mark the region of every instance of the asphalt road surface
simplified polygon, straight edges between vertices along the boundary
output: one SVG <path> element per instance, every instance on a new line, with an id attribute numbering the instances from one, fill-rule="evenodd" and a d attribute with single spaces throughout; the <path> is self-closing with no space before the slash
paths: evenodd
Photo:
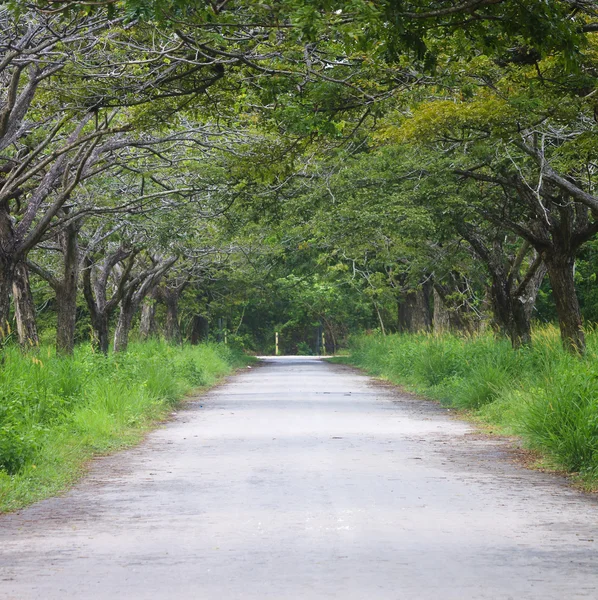
<path id="1" fill-rule="evenodd" d="M 559 599 L 598 598 L 598 502 L 569 488 L 561 478 L 523 469 L 514 462 L 508 442 L 486 439 L 433 403 L 405 396 L 348 368 L 309 358 L 273 358 L 195 400 L 136 449 L 95 461 L 88 476 L 68 494 L 0 518 L 0 598 L 23 600 L 93 599 L 256 600 L 310 599 L 377 600 Z"/>

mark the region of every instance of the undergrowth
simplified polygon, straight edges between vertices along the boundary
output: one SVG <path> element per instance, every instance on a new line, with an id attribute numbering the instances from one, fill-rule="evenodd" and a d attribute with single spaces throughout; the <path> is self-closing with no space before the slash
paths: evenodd
<path id="1" fill-rule="evenodd" d="M 379 376 L 440 401 L 445 405 L 470 411 L 482 421 L 499 427 L 502 432 L 521 436 L 527 446 L 542 453 L 552 465 L 579 475 L 586 485 L 595 488 L 598 483 L 598 333 L 592 331 L 587 334 L 588 351 L 584 358 L 575 357 L 563 351 L 557 330 L 551 327 L 535 329 L 532 347 L 513 350 L 506 339 L 497 339 L 491 332 L 468 338 L 449 334 L 435 335 L 430 334 L 364 335 L 353 338 L 349 362 Z"/>
<path id="2" fill-rule="evenodd" d="M 59 357 L 49 348 L 23 355 L 19 349 L 7 347 L 3 351 L 0 369 L 0 511 L 13 510 L 65 488 L 80 475 L 87 460 L 95 455 L 104 454 L 137 442 L 152 424 L 163 417 L 191 389 L 211 386 L 234 368 L 248 362 L 248 358 L 224 345 L 175 346 L 156 340 L 131 344 L 127 353 L 104 355 L 95 353 L 87 346 L 78 347 L 73 357 Z"/>

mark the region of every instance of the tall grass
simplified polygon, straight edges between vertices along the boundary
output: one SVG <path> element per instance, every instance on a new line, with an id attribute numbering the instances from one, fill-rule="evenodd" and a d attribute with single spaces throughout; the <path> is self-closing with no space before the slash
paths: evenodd
<path id="1" fill-rule="evenodd" d="M 490 333 L 468 338 L 448 334 L 438 335 L 427 334 L 378 336 L 360 336 L 353 339 L 350 362 L 368 371 L 436 399 L 449 406 L 472 411 L 484 421 L 500 426 L 503 431 L 520 435 L 528 446 L 542 452 L 555 466 L 580 474 L 588 482 L 598 483 L 598 333 L 591 331 L 587 335 L 588 353 L 582 360 L 563 351 L 557 329 L 550 327 L 535 329 L 532 347 L 514 351 L 507 340 L 497 338 Z"/>
<path id="2" fill-rule="evenodd" d="M 132 344 L 126 353 L 105 355 L 95 353 L 88 347 L 77 347 L 74 357 L 60 357 L 48 348 L 24 355 L 16 348 L 4 348 L 0 370 L 0 511 L 14 509 L 58 491 L 78 476 L 86 460 L 95 454 L 104 453 L 136 442 L 153 422 L 159 419 L 190 390 L 211 385 L 235 367 L 247 362 L 246 358 L 226 346 L 213 344 L 179 347 L 156 341 Z"/>

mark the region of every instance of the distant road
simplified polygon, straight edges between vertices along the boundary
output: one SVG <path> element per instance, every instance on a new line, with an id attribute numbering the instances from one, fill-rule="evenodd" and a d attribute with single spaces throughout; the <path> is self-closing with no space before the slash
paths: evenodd
<path id="1" fill-rule="evenodd" d="M 526 470 L 513 463 L 506 442 L 485 439 L 436 404 L 407 397 L 346 367 L 331 365 L 315 358 L 281 357 L 267 360 L 193 402 L 135 449 L 95 462 L 88 477 L 64 497 L 45 501 L 17 514 L 0 517 L 0 597 L 4 600 L 157 600 L 303 600 L 336 598 L 344 600 L 567 600 L 598 597 L 598 502 L 571 489 L 560 478 Z"/>

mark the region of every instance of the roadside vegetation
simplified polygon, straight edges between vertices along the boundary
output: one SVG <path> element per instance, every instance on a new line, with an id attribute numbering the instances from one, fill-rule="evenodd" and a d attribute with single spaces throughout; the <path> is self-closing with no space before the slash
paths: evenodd
<path id="1" fill-rule="evenodd" d="M 352 354 L 347 361 L 373 374 L 439 401 L 446 406 L 468 411 L 483 422 L 494 425 L 503 434 L 520 435 L 526 447 L 539 451 L 545 458 L 545 466 L 578 474 L 589 487 L 595 487 L 598 481 L 598 333 L 594 331 L 587 334 L 587 355 L 582 359 L 563 350 L 556 327 L 537 328 L 533 333 L 533 346 L 514 350 L 507 339 L 498 339 L 490 332 L 470 337 L 448 334 L 362 335 L 352 339 Z"/>
<path id="2" fill-rule="evenodd" d="M 13 510 L 63 490 L 84 472 L 85 466 L 91 457 L 115 451 L 138 442 L 149 428 L 165 417 L 191 390 L 211 386 L 234 368 L 247 363 L 250 359 L 222 344 L 207 344 L 177 347 L 158 340 L 131 344 L 126 353 L 104 355 L 93 351 L 89 346 L 76 347 L 73 357 L 58 356 L 49 347 L 24 355 L 16 348 L 5 348 L 3 367 L 0 371 L 0 511 Z"/>

